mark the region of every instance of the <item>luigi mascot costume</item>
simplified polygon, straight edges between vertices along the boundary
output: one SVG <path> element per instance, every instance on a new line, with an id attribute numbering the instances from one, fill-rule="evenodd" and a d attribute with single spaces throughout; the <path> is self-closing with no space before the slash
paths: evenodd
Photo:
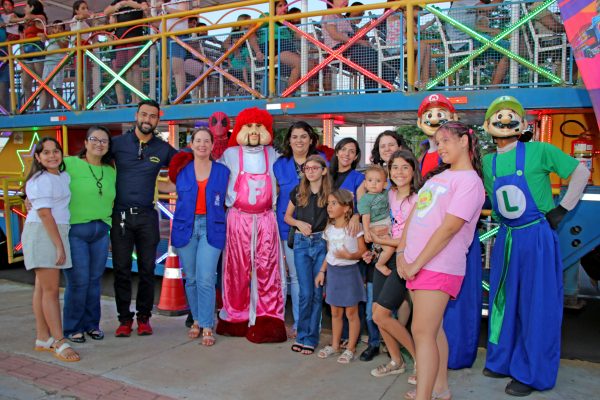
<path id="1" fill-rule="evenodd" d="M 526 396 L 535 390 L 547 390 L 554 387 L 559 367 L 563 300 L 562 264 L 556 229 L 566 213 L 574 208 L 581 197 L 589 176 L 589 171 L 576 160 L 551 144 L 540 142 L 523 142 L 519 140 L 526 129 L 525 110 L 515 97 L 503 96 L 493 101 L 485 115 L 484 129 L 493 137 L 497 145 L 497 153 L 485 155 L 483 161 L 484 183 L 493 207 L 494 216 L 500 224 L 491 260 L 489 330 L 486 362 L 483 375 L 493 378 L 512 378 L 504 390 L 508 395 Z M 563 179 L 571 178 L 566 194 L 557 207 L 552 197 L 550 177 L 552 171 Z"/>

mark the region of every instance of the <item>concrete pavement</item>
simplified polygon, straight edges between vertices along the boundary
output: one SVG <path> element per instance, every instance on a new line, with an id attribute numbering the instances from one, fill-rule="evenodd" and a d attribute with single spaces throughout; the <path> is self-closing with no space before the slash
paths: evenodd
<path id="1" fill-rule="evenodd" d="M 107 337 L 102 341 L 89 340 L 85 343 L 72 345 L 80 352 L 83 361 L 76 363 L 61 363 L 49 353 L 38 353 L 32 350 L 35 337 L 33 316 L 31 310 L 32 286 L 0 279 L 0 399 L 110 399 L 250 399 L 265 400 L 326 398 L 333 400 L 402 399 L 405 392 L 414 388 L 406 382 L 409 373 L 385 378 L 372 378 L 368 372 L 388 359 L 384 356 L 377 357 L 371 362 L 356 361 L 346 366 L 336 363 L 334 359 L 321 360 L 314 356 L 304 356 L 290 351 L 291 343 L 255 345 L 242 338 L 217 337 L 216 346 L 209 348 L 199 345 L 199 341 L 188 339 L 183 317 L 153 316 L 152 321 L 155 335 L 143 337 L 115 338 L 116 314 L 113 298 L 102 298 L 103 326 Z M 600 364 L 563 359 L 556 388 L 551 391 L 533 394 L 529 399 L 596 399 L 600 391 Z M 481 349 L 474 369 L 450 372 L 453 399 L 514 399 L 502 392 L 508 380 L 492 380 L 481 375 L 485 350 Z M 320 343 L 325 343 L 331 338 L 323 333 Z"/>

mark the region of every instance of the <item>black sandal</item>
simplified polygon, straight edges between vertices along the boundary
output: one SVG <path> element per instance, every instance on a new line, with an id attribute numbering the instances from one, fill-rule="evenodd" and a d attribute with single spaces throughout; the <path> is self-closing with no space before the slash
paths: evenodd
<path id="1" fill-rule="evenodd" d="M 96 340 L 102 340 L 104 337 L 104 333 L 103 331 L 98 329 L 99 330 L 90 330 L 86 332 L 88 336 L 90 336 L 91 339 Z"/>
<path id="2" fill-rule="evenodd" d="M 303 346 L 302 349 L 301 353 L 304 355 L 311 355 L 314 353 L 315 349 L 314 347 L 310 346 Z"/>
<path id="3" fill-rule="evenodd" d="M 74 333 L 73 334 L 69 334 L 66 338 L 70 341 L 74 343 L 85 343 L 86 341 L 86 339 L 83 333 Z"/>
<path id="4" fill-rule="evenodd" d="M 304 348 L 302 344 L 296 343 L 295 343 L 291 346 L 291 350 L 294 352 L 302 352 Z"/>

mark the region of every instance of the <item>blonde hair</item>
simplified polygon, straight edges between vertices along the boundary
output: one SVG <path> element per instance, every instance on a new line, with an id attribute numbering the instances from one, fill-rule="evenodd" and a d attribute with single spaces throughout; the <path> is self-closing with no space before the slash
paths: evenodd
<path id="1" fill-rule="evenodd" d="M 364 173 L 365 175 L 370 172 L 375 172 L 379 173 L 383 175 L 384 179 L 387 179 L 388 175 L 387 170 L 382 166 L 378 164 L 370 164 L 366 169 Z"/>
<path id="2" fill-rule="evenodd" d="M 304 164 L 306 166 L 310 162 L 318 163 L 326 173 L 322 177 L 321 186 L 319 190 L 317 203 L 318 207 L 326 207 L 328 195 L 331 191 L 332 184 L 328 173 L 327 172 L 327 165 L 324 159 L 318 155 L 312 155 L 307 158 Z M 298 207 L 304 207 L 308 206 L 309 198 L 311 194 L 310 183 L 305 174 L 304 174 L 298 187 L 296 198 Z"/>

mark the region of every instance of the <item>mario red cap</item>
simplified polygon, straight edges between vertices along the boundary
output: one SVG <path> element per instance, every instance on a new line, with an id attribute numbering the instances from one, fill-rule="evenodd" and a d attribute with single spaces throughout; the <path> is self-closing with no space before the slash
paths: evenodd
<path id="1" fill-rule="evenodd" d="M 448 110 L 453 113 L 457 112 L 456 111 L 453 105 L 448 98 L 441 94 L 431 94 L 424 98 L 419 107 L 417 112 L 419 119 L 424 112 L 428 109 L 432 107 L 439 107 L 444 108 Z"/>

